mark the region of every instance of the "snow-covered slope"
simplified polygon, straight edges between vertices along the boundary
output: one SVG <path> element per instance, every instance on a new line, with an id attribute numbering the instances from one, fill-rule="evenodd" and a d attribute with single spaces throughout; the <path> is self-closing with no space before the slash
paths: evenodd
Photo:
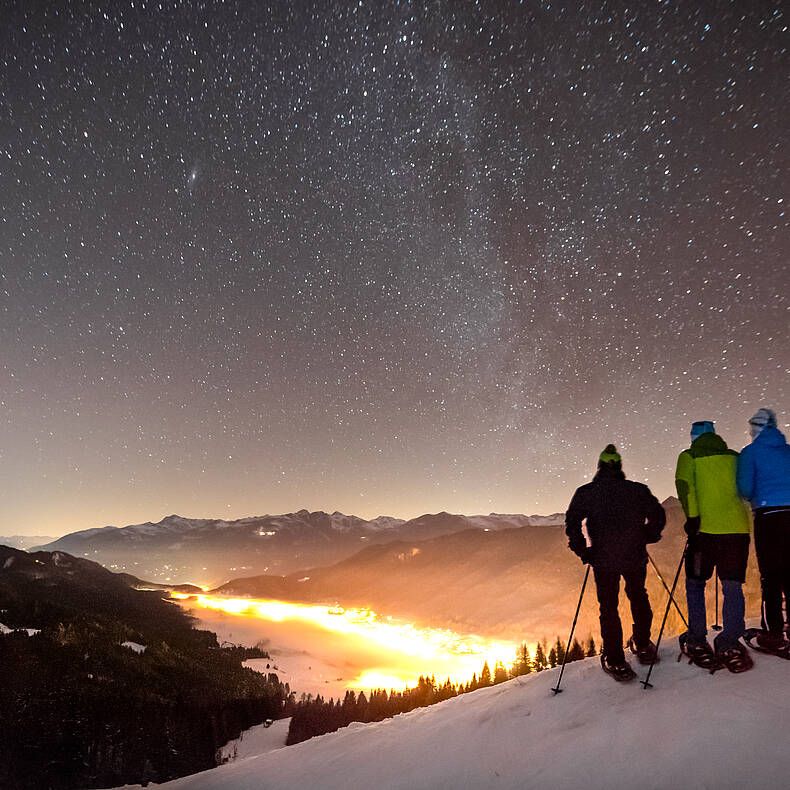
<path id="1" fill-rule="evenodd" d="M 304 787 L 338 790 L 375 787 L 379 790 L 446 790 L 489 788 L 516 790 L 556 788 L 667 790 L 695 788 L 787 787 L 790 770 L 790 752 L 787 748 L 790 712 L 786 697 L 790 664 L 772 656 L 755 655 L 755 669 L 739 676 L 722 671 L 713 675 L 675 659 L 677 652 L 674 638 L 661 650 L 661 658 L 652 675 L 653 688 L 645 690 L 637 681 L 621 685 L 602 673 L 596 658 L 566 666 L 562 694 L 552 695 L 559 669 L 524 677 L 379 723 L 353 725 L 338 732 L 161 785 L 172 790 L 281 790 Z M 642 679 L 646 670 L 635 665 Z"/>

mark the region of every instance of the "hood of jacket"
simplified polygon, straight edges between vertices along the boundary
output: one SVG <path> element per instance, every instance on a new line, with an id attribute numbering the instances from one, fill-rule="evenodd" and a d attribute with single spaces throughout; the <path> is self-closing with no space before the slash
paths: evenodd
<path id="1" fill-rule="evenodd" d="M 691 443 L 690 451 L 693 457 L 700 457 L 710 455 L 723 454 L 728 452 L 728 447 L 726 443 L 718 434 L 712 433 L 703 433 Z"/>
<path id="2" fill-rule="evenodd" d="M 751 443 L 759 447 L 776 447 L 786 445 L 787 441 L 783 433 L 776 426 L 766 426 Z"/>

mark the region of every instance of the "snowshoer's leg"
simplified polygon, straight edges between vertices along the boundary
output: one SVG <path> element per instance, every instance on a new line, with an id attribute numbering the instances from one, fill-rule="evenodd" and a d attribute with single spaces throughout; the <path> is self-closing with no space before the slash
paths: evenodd
<path id="1" fill-rule="evenodd" d="M 754 526 L 755 551 L 761 578 L 763 628 L 777 636 L 783 631 L 785 620 L 783 609 L 783 591 L 786 598 L 787 593 L 790 559 L 790 547 L 788 539 L 790 532 L 790 512 L 764 513 L 758 509 L 755 513 Z"/>
<path id="2" fill-rule="evenodd" d="M 707 634 L 706 619 L 705 588 L 707 582 L 703 579 L 699 579 L 687 576 L 686 583 L 686 592 L 688 611 L 688 619 L 689 623 L 688 634 L 690 642 L 698 644 L 705 643 Z"/>
<path id="3" fill-rule="evenodd" d="M 772 528 L 770 517 L 762 516 L 759 512 L 755 514 L 754 528 L 755 550 L 759 566 L 762 597 L 762 611 L 763 627 L 770 632 L 776 633 L 782 630 L 784 623 L 782 604 L 781 557 L 778 552 L 777 536 Z"/>
<path id="4" fill-rule="evenodd" d="M 719 536 L 699 533 L 690 539 L 685 561 L 687 606 L 688 610 L 688 642 L 692 644 L 704 644 L 707 636 L 707 621 L 705 597 L 705 588 L 707 580 L 711 578 L 715 564 L 714 559 L 715 539 Z"/>
<path id="5" fill-rule="evenodd" d="M 723 628 L 716 638 L 714 644 L 717 653 L 738 647 L 743 652 L 743 646 L 739 641 L 745 631 L 745 602 L 742 588 L 745 580 L 750 538 L 748 534 L 725 534 L 715 536 L 716 561 L 721 582 L 723 596 L 722 615 Z"/>
<path id="6" fill-rule="evenodd" d="M 651 642 L 650 637 L 653 615 L 645 585 L 646 571 L 646 564 L 641 567 L 623 572 L 623 578 L 625 582 L 625 591 L 630 603 L 633 621 L 632 628 L 632 635 L 628 641 L 628 647 L 638 658 L 641 664 L 648 665 L 655 663 L 659 660 L 655 645 Z"/>
<path id="7" fill-rule="evenodd" d="M 622 665 L 625 661 L 623 646 L 623 636 L 622 627 L 618 612 L 618 604 L 620 580 L 620 575 L 619 571 L 594 566 L 593 570 L 596 583 L 596 590 L 599 603 L 600 619 L 600 627 L 603 645 L 603 653 L 607 658 L 609 663 L 614 666 Z"/>
<path id="8" fill-rule="evenodd" d="M 782 590 L 784 595 L 785 615 L 785 629 L 790 628 L 790 509 L 785 509 L 779 514 L 774 516 L 774 519 L 779 521 L 782 529 L 782 536 L 779 542 L 779 551 L 782 559 L 781 568 Z"/>
<path id="9" fill-rule="evenodd" d="M 723 602 L 722 611 L 723 628 L 714 641 L 715 647 L 717 651 L 731 648 L 737 645 L 745 629 L 745 602 L 743 592 L 743 585 L 740 580 L 722 579 Z"/>
<path id="10" fill-rule="evenodd" d="M 638 647 L 645 645 L 650 641 L 650 637 L 653 615 L 645 585 L 646 573 L 646 564 L 639 568 L 624 572 L 623 577 L 625 584 L 625 592 L 629 600 L 633 621 L 633 637 Z"/>

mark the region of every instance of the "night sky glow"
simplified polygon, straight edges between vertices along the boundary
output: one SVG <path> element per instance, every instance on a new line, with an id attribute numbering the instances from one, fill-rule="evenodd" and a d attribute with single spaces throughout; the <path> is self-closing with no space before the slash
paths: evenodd
<path id="1" fill-rule="evenodd" d="M 405 517 L 436 511 L 548 513 L 565 509 L 574 489 L 593 473 L 598 452 L 611 440 L 620 448 L 628 476 L 647 482 L 661 498 L 673 493 L 674 464 L 693 419 L 712 419 L 736 450 L 748 442 L 746 420 L 760 405 L 776 408 L 781 427 L 790 421 L 790 273 L 788 267 L 788 19 L 779 2 L 570 3 L 469 0 L 245 3 L 211 2 L 36 3 L 13 0 L 0 11 L 0 304 L 0 534 L 59 534 L 81 528 L 156 520 L 167 514 L 228 518 L 306 509 Z"/>

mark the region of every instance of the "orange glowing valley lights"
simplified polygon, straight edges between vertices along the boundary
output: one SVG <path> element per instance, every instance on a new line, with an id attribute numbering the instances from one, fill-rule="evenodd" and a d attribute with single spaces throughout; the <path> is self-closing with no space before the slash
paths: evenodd
<path id="1" fill-rule="evenodd" d="M 196 606 L 225 612 L 231 614 L 278 622 L 300 620 L 338 634 L 365 641 L 370 645 L 385 649 L 396 659 L 397 669 L 391 667 L 367 670 L 347 684 L 348 688 L 368 689 L 380 688 L 401 690 L 416 687 L 419 674 L 434 674 L 441 683 L 448 678 L 455 684 L 468 682 L 474 673 L 478 675 L 486 660 L 492 672 L 497 661 L 509 667 L 515 660 L 518 644 L 488 641 L 473 635 L 462 636 L 446 629 L 418 628 L 410 624 L 380 617 L 368 609 L 349 609 L 278 601 L 179 594 L 172 592 L 173 599 L 194 601 Z"/>

